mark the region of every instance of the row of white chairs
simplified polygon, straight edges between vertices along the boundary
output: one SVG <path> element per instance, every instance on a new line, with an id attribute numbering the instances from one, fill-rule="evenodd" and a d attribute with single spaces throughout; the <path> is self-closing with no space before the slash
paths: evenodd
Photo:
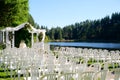
<path id="1" fill-rule="evenodd" d="M 104 69 L 107 70 L 108 70 L 109 66 L 109 64 L 112 64 L 113 69 L 117 69 L 115 67 L 116 63 L 119 70 L 120 68 L 120 51 L 118 50 L 113 51 L 113 50 L 110 51 L 105 49 L 101 50 L 103 49 L 88 49 L 86 48 L 82 49 L 84 48 L 80 48 L 66 47 L 55 47 L 54 52 L 58 54 L 56 55 L 62 55 L 68 57 L 69 57 L 70 60 L 74 62 L 72 63 L 76 63 L 76 60 L 73 60 L 77 58 L 77 61 L 80 61 L 81 58 L 87 60 L 85 61 L 92 59 L 93 62 L 93 64 L 96 59 L 97 63 L 104 63 Z M 118 75 L 117 76 L 117 78 L 115 77 L 116 78 L 112 80 L 119 80 L 120 78 L 119 74 L 120 76 L 120 71 L 118 70 L 116 75 L 114 76 Z M 84 69 L 83 67 L 82 69 Z M 94 70 L 95 72 L 95 69 Z"/>
<path id="2" fill-rule="evenodd" d="M 75 48 L 69 47 L 71 48 L 67 47 L 56 47 L 55 50 L 55 52 L 59 52 L 59 54 L 69 57 L 76 57 L 80 58 L 83 57 L 81 58 L 92 59 L 94 61 L 95 59 L 98 63 L 100 61 L 105 62 L 109 62 L 113 64 L 114 63 L 118 63 L 120 67 L 120 51 L 118 50 L 113 51 L 109 51 L 104 49 L 105 50 L 99 49 L 90 49 L 84 48 L 86 49 L 79 48 Z M 113 66 L 114 68 L 114 65 Z"/>
<path id="3" fill-rule="evenodd" d="M 100 57 L 100 53 L 99 50 L 86 49 L 70 48 L 63 48 L 55 49 L 55 51 L 45 50 L 40 49 L 36 47 L 32 48 L 8 48 L 2 51 L 1 55 L 0 56 L 1 63 L 4 63 L 5 67 L 5 72 L 7 68 L 11 69 L 11 78 L 13 73 L 13 70 L 16 70 L 18 75 L 18 79 L 20 80 L 20 75 L 23 74 L 24 74 L 25 79 L 29 79 L 27 78 L 31 77 L 31 80 L 35 80 L 45 78 L 44 76 L 48 75 L 49 74 L 50 76 L 54 74 L 58 76 L 60 76 L 60 78 L 58 77 L 56 78 L 63 80 L 68 80 L 70 79 L 65 79 L 61 78 L 64 73 L 65 76 L 68 72 L 69 73 L 75 74 L 74 76 L 75 80 L 79 79 L 79 77 L 77 76 L 76 78 L 76 74 L 78 75 L 78 73 L 83 73 L 87 71 L 92 72 L 94 72 L 94 75 L 97 72 L 101 71 L 101 66 L 97 66 L 96 68 L 97 69 L 93 68 L 94 70 L 92 71 L 91 71 L 91 67 L 93 67 L 93 65 L 90 66 L 90 69 L 86 69 L 88 68 L 88 60 L 92 58 L 96 60 L 98 60 L 96 64 L 100 65 L 99 64 L 99 60 L 104 60 Z M 102 62 L 109 62 L 113 63 L 111 58 L 112 56 L 112 51 L 110 52 L 106 50 L 103 51 L 101 50 L 100 49 L 101 53 L 104 52 L 106 52 L 102 55 L 103 57 L 105 53 L 105 57 L 104 58 L 108 57 L 108 53 L 109 53 L 110 59 L 108 59 Z M 117 52 L 119 55 L 119 51 L 114 51 Z M 118 61 L 119 60 L 118 55 L 117 59 Z M 79 61 L 80 61 L 80 63 L 76 63 Z M 49 80 L 53 80 L 51 79 L 46 79 Z M 114 57 L 115 61 L 117 61 L 116 60 Z M 107 67 L 106 70 L 108 69 Z M 107 57 L 106 55 L 107 53 Z"/>

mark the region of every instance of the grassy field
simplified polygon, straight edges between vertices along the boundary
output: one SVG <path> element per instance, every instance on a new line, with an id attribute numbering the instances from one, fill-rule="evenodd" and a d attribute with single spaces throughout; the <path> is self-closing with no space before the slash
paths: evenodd
<path id="1" fill-rule="evenodd" d="M 18 80 L 17 74 L 16 76 L 15 71 L 12 72 L 15 74 L 15 75 L 12 76 L 12 79 L 11 77 L 10 73 L 11 75 L 10 70 L 6 70 L 6 71 L 5 73 L 4 68 L 0 68 L 0 80 Z M 20 80 L 24 80 L 22 76 L 20 79 Z"/>

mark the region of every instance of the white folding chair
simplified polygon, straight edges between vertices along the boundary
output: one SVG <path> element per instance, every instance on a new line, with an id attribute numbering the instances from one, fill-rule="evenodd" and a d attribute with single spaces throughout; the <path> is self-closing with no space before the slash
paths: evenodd
<path id="1" fill-rule="evenodd" d="M 95 74 L 93 78 L 93 80 L 106 80 L 107 72 L 109 70 L 101 70 L 96 73 Z"/>
<path id="2" fill-rule="evenodd" d="M 46 74 L 42 76 L 39 80 L 58 80 L 58 74 Z"/>
<path id="3" fill-rule="evenodd" d="M 93 80 L 93 79 L 95 72 L 91 71 L 87 71 L 85 72 L 84 72 L 80 74 L 79 75 L 79 80 Z"/>
<path id="4" fill-rule="evenodd" d="M 117 68 L 112 70 L 114 73 L 114 80 L 120 80 L 120 68 Z"/>
<path id="5" fill-rule="evenodd" d="M 65 73 L 61 74 L 58 78 L 58 80 L 77 80 L 78 78 L 78 77 L 77 73 Z"/>

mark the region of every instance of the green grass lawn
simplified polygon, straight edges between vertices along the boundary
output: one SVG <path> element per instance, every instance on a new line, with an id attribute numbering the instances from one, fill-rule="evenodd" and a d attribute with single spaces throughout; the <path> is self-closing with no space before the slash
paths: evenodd
<path id="1" fill-rule="evenodd" d="M 11 79 L 10 70 L 7 70 L 7 72 L 4 71 L 4 68 L 0 68 L 0 80 L 18 80 L 18 78 L 16 74 L 14 78 L 14 74 Z M 20 80 L 24 80 L 22 76 Z M 15 71 L 12 72 L 15 73 Z"/>

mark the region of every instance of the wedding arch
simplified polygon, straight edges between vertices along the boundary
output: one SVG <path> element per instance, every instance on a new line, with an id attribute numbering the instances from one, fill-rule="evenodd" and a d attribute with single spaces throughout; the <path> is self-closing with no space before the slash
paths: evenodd
<path id="1" fill-rule="evenodd" d="M 44 42 L 45 36 L 45 34 L 46 30 L 44 29 L 37 29 L 32 26 L 32 25 L 27 22 L 22 24 L 21 24 L 15 27 L 7 27 L 1 30 L 0 30 L 2 34 L 2 38 L 1 36 L 2 40 L 2 42 L 6 44 L 6 46 L 10 45 L 12 48 L 15 47 L 15 31 L 17 31 L 25 27 L 25 25 L 28 25 L 30 27 L 26 29 L 29 31 L 27 32 L 31 33 L 31 46 L 33 46 L 34 42 L 34 33 L 38 34 L 37 35 L 37 43 L 38 41 L 38 36 L 41 32 L 43 34 L 41 42 Z M 11 41 L 8 39 L 11 38 Z M 9 32 L 11 32 L 11 36 L 10 33 Z"/>

